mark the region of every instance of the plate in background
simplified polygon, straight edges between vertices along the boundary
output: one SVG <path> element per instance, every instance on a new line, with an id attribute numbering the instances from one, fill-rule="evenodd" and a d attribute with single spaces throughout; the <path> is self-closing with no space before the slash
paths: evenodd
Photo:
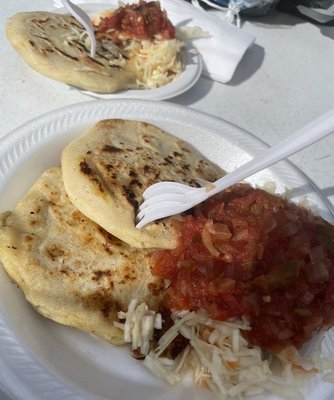
<path id="1" fill-rule="evenodd" d="M 94 98 L 105 99 L 125 98 L 134 99 L 159 100 L 164 100 L 175 97 L 185 92 L 195 85 L 201 75 L 203 66 L 202 58 L 198 52 L 190 43 L 186 43 L 185 47 L 182 50 L 181 59 L 182 57 L 183 72 L 171 82 L 163 86 L 157 88 L 137 90 L 120 90 L 114 93 L 98 93 L 75 88 L 84 94 Z M 79 4 L 80 7 L 92 18 L 100 12 L 106 10 L 119 7 L 118 0 L 110 0 L 110 3 L 95 3 Z M 57 8 L 55 11 L 68 14 L 67 10 L 63 8 Z M 173 24 L 173 15 L 169 18 Z"/>

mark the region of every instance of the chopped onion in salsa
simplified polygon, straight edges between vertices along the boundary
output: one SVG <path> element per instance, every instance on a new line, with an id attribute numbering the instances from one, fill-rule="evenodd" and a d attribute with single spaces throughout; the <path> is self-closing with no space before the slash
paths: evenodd
<path id="1" fill-rule="evenodd" d="M 243 333 L 248 341 L 253 344 L 277 353 L 288 346 L 300 346 L 321 330 L 326 330 L 334 324 L 334 227 L 305 208 L 296 205 L 279 196 L 270 194 L 260 189 L 255 189 L 245 184 L 239 184 L 209 199 L 195 208 L 193 214 L 174 221 L 180 234 L 178 247 L 171 250 L 159 250 L 153 253 L 151 260 L 153 274 L 171 281 L 167 291 L 166 306 L 171 310 L 205 310 L 211 319 L 223 321 L 235 317 L 247 317 L 250 323 L 251 329 Z"/>

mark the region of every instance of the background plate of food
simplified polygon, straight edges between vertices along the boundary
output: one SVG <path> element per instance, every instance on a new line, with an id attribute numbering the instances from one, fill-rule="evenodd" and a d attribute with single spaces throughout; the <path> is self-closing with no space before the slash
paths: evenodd
<path id="1" fill-rule="evenodd" d="M 90 41 L 83 27 L 64 9 L 58 9 L 54 12 L 37 12 L 19 13 L 8 20 L 7 27 L 7 35 L 9 40 L 27 64 L 36 71 L 48 77 L 71 85 L 88 95 L 101 98 L 123 97 L 132 98 L 137 97 L 154 100 L 161 100 L 176 96 L 189 89 L 197 82 L 202 70 L 202 59 L 180 28 L 174 26 L 165 10 L 161 9 L 159 2 L 140 2 L 135 4 L 119 6 L 116 1 L 105 4 L 87 4 L 81 5 L 94 21 L 97 50 L 94 58 L 90 57 Z"/>
<path id="2" fill-rule="evenodd" d="M 93 174 L 91 163 L 98 156 L 100 168 L 111 177 L 117 173 L 114 184 L 121 188 L 118 213 L 123 215 L 128 203 L 133 205 L 135 189 L 157 168 L 162 175 L 177 171 L 182 177 L 185 170 L 211 180 L 210 175 L 232 170 L 265 149 L 266 145 L 247 132 L 220 119 L 178 105 L 141 100 L 119 99 L 85 103 L 64 108 L 42 116 L 22 126 L 2 139 L 0 152 L 1 244 L 1 257 L 8 274 L 1 267 L 0 292 L 1 316 L 0 320 L 1 386 L 13 399 L 145 399 L 185 398 L 206 399 L 216 397 L 205 388 L 196 388 L 190 378 L 172 387 L 152 374 L 140 360 L 133 358 L 128 346 L 113 345 L 107 342 L 122 343 L 121 326 L 128 314 L 124 306 L 121 314 L 116 313 L 106 291 L 118 296 L 118 302 L 132 303 L 134 297 L 147 296 L 152 308 L 161 288 L 150 275 L 147 261 L 150 250 L 136 244 L 130 246 L 114 238 L 92 220 L 101 217 L 99 201 L 109 198 L 98 180 L 101 174 Z M 275 182 L 277 193 L 287 193 L 294 202 L 307 201 L 309 206 L 333 223 L 333 211 L 314 184 L 289 162 L 285 161 L 250 178 L 250 184 L 262 186 L 269 182 Z M 333 398 L 333 332 L 328 330 L 321 345 L 321 356 L 327 360 L 316 373 L 312 368 L 302 389 L 305 400 Z M 300 398 L 298 382 L 287 371 L 268 386 L 261 386 L 263 375 L 253 382 L 249 394 L 264 390 L 257 399 L 273 399 L 280 393 L 286 398 Z M 102 146 L 96 154 L 90 147 L 109 128 L 117 132 L 119 144 L 101 142 Z M 88 218 L 75 209 L 74 203 L 81 209 L 86 192 L 75 189 L 84 186 L 94 196 L 93 209 L 86 201 L 84 209 Z M 248 379 L 239 386 L 225 382 L 229 396 L 243 394 Z M 150 150 L 151 163 L 140 161 L 143 147 Z M 197 382 L 209 384 L 207 371 L 203 369 Z M 135 241 L 127 226 L 122 240 Z M 130 177 L 133 193 L 126 189 L 124 181 Z M 165 153 L 169 148 L 180 164 L 174 161 Z M 79 165 L 83 176 L 78 179 L 76 175 L 75 165 Z M 137 167 L 145 169 L 145 174 L 135 177 Z M 92 190 L 89 185 L 98 183 L 99 191 Z M 60 164 L 67 192 L 61 183 Z M 113 163 L 106 163 L 105 155 L 113 157 Z M 235 345 L 236 333 L 232 333 L 231 347 Z M 237 333 L 239 325 L 234 320 L 233 330 Z M 229 357 L 230 368 L 235 368 L 235 362 Z M 52 243 L 45 232 L 53 233 Z M 140 145 L 134 140 L 137 136 L 142 138 Z M 103 253 L 96 252 L 100 245 L 104 249 Z M 108 269 L 111 264 L 116 268 L 112 273 Z M 15 213 L 5 211 L 14 209 L 19 200 Z M 211 331 L 210 340 L 218 333 Z M 129 260 L 135 264 L 129 270 Z M 126 152 L 120 149 L 126 143 Z M 61 251 L 60 244 L 68 250 Z M 138 276 L 148 284 L 143 285 Z M 190 179 L 187 171 L 184 178 Z"/>

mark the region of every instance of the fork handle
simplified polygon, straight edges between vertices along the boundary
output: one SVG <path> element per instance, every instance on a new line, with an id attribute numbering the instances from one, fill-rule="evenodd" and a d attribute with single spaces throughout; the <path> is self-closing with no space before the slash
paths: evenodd
<path id="1" fill-rule="evenodd" d="M 213 183 L 214 188 L 208 191 L 207 192 L 208 198 L 232 185 L 237 183 L 274 164 L 309 146 L 332 133 L 334 130 L 334 110 L 331 110 L 311 122 L 292 135 L 287 137 L 282 141 L 266 150 L 261 154 L 225 176 Z"/>
<path id="2" fill-rule="evenodd" d="M 61 0 L 64 7 L 69 11 L 71 15 L 79 21 L 83 26 L 87 32 L 90 39 L 91 45 L 90 54 L 91 58 L 95 58 L 96 52 L 96 43 L 93 24 L 92 23 L 89 16 L 78 6 L 70 1 L 71 0 Z"/>

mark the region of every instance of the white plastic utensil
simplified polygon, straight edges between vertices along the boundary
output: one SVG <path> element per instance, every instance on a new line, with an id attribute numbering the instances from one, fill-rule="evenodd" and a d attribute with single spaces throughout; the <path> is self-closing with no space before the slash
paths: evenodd
<path id="1" fill-rule="evenodd" d="M 295 133 L 235 170 L 216 181 L 201 188 L 193 188 L 186 185 L 174 182 L 160 182 L 152 185 L 145 190 L 143 194 L 144 201 L 140 207 L 137 217 L 138 222 L 136 226 L 138 229 L 155 220 L 180 213 L 189 209 L 221 191 L 286 158 L 327 136 L 334 131 L 334 110 L 331 110 L 316 119 Z"/>
<path id="2" fill-rule="evenodd" d="M 65 8 L 69 11 L 71 15 L 75 18 L 83 25 L 87 32 L 90 39 L 91 46 L 90 51 L 90 56 L 95 59 L 96 49 L 96 41 L 94 32 L 94 28 L 90 18 L 81 8 L 74 4 L 69 0 L 61 0 Z"/>

